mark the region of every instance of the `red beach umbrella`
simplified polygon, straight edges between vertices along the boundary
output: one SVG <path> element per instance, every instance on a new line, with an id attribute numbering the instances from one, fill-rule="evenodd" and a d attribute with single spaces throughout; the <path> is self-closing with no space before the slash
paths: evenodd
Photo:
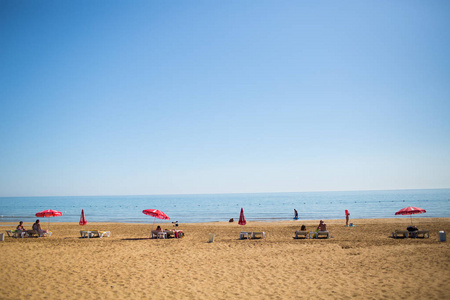
<path id="1" fill-rule="evenodd" d="M 87 222 L 87 221 L 85 217 L 84 210 L 82 209 L 81 215 L 80 219 L 79 224 L 82 226 L 88 223 Z"/>
<path id="2" fill-rule="evenodd" d="M 238 224 L 241 225 L 246 225 L 246 222 L 243 210 L 243 208 L 241 208 L 240 216 Z"/>
<path id="3" fill-rule="evenodd" d="M 155 217 L 154 222 L 152 226 L 152 230 L 153 230 L 153 226 L 155 222 L 156 218 L 166 220 L 170 220 L 170 218 L 163 212 L 159 210 L 155 209 L 145 209 L 147 210 L 143 210 L 143 213 L 150 216 Z"/>
<path id="4" fill-rule="evenodd" d="M 414 214 L 418 214 L 425 213 L 426 211 L 425 209 L 409 206 L 410 207 L 406 207 L 396 212 L 395 215 L 410 215 L 411 220 L 411 225 L 412 223 L 412 218 L 411 216 Z"/>
<path id="5" fill-rule="evenodd" d="M 38 217 L 45 217 L 47 218 L 60 216 L 64 215 L 60 212 L 55 210 L 45 210 L 40 212 L 39 212 L 35 214 L 37 218 Z M 50 219 L 48 219 L 48 228 L 49 230 L 49 225 Z"/>

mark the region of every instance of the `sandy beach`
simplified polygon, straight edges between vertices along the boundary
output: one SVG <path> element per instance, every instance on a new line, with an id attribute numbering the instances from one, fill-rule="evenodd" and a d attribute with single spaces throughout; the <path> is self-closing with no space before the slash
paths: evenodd
<path id="1" fill-rule="evenodd" d="M 350 220 L 357 226 L 345 228 L 345 220 L 326 220 L 332 238 L 326 239 L 294 239 L 294 233 L 303 223 L 313 232 L 319 221 L 248 222 L 246 226 L 240 226 L 236 223 L 180 224 L 179 228 L 185 232 L 185 237 L 180 239 L 148 239 L 152 224 L 90 223 L 83 227 L 72 223 L 51 223 L 50 228 L 53 233 L 49 238 L 6 238 L 0 244 L 1 254 L 0 258 L 1 272 L 0 299 L 224 299 L 294 299 L 301 298 L 338 299 L 349 298 L 372 299 L 448 299 L 450 280 L 450 242 L 440 242 L 438 231 L 443 230 L 450 233 L 450 218 L 413 218 L 414 224 L 421 229 L 430 231 L 430 238 L 393 239 L 389 236 L 394 229 L 405 229 L 410 223 L 409 216 L 402 219 L 370 219 Z M 80 229 L 87 230 L 108 230 L 113 234 L 108 238 L 81 239 Z M 265 231 L 266 239 L 238 240 L 240 230 L 251 231 Z M 215 242 L 208 243 L 208 233 L 215 233 Z M 1 226 L 1 232 L 15 228 L 16 223 L 9 226 Z M 173 228 L 171 223 L 161 223 L 162 228 Z M 47 220 L 42 220 L 45 229 Z M 26 229 L 32 224 L 25 224 Z"/>

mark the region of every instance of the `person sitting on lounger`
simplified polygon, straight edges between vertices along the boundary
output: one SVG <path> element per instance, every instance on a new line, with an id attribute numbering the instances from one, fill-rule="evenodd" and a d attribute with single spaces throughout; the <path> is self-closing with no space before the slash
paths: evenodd
<path id="1" fill-rule="evenodd" d="M 302 225 L 300 231 L 306 231 L 306 226 L 304 225 Z"/>
<path id="2" fill-rule="evenodd" d="M 415 226 L 409 226 L 408 225 L 407 230 L 409 233 L 409 237 L 416 237 L 417 235 L 418 228 Z"/>
<path id="3" fill-rule="evenodd" d="M 43 233 L 48 233 L 48 230 L 42 230 L 41 228 L 39 219 L 33 224 L 32 229 L 34 230 L 40 235 L 45 234 Z"/>
<path id="4" fill-rule="evenodd" d="M 163 231 L 161 227 L 160 226 L 156 226 L 158 227 L 154 230 L 157 231 Z"/>
<path id="5" fill-rule="evenodd" d="M 320 220 L 320 222 L 317 228 L 318 231 L 327 231 L 327 227 L 326 222 L 325 224 L 323 220 Z"/>
<path id="6" fill-rule="evenodd" d="M 23 225 L 23 221 L 20 221 L 18 227 L 17 225 L 16 230 L 23 231 L 25 231 L 25 229 Z"/>

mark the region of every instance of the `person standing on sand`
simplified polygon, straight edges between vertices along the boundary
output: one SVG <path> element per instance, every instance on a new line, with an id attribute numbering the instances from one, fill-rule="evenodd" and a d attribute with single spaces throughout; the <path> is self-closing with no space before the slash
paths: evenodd
<path id="1" fill-rule="evenodd" d="M 346 213 L 346 226 L 348 226 L 349 220 L 349 216 L 350 214 L 347 210 Z"/>

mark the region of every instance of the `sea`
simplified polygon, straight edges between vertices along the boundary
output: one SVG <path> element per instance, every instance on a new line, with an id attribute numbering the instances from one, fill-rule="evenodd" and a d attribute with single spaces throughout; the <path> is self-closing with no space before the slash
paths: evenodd
<path id="1" fill-rule="evenodd" d="M 344 219 L 346 209 L 350 214 L 350 219 L 367 218 L 409 218 L 409 216 L 395 216 L 395 212 L 407 206 L 413 206 L 425 209 L 426 213 L 414 215 L 413 218 L 434 217 L 450 217 L 450 189 L 418 189 L 416 190 L 356 191 L 275 193 L 210 194 L 188 195 L 148 195 L 126 196 L 74 196 L 52 197 L 0 197 L 0 222 L 33 222 L 37 219 L 35 214 L 40 211 L 50 209 L 62 212 L 63 216 L 51 218 L 50 222 L 72 222 L 79 223 L 82 208 L 88 222 L 149 223 L 155 219 L 141 212 L 146 209 L 158 209 L 170 216 L 170 221 L 157 220 L 157 222 L 167 222 L 192 223 L 227 221 L 232 218 L 238 220 L 242 207 L 247 221 L 272 221 L 293 220 L 295 208 L 299 214 L 299 220 Z"/>

